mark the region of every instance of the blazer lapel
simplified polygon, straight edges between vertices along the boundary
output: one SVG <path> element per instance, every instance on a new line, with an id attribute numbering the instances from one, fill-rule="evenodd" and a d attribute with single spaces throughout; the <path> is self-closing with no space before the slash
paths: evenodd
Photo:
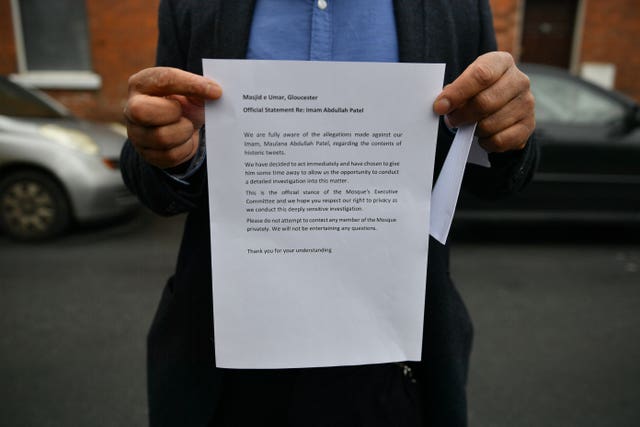
<path id="1" fill-rule="evenodd" d="M 214 27 L 216 30 L 214 34 L 212 46 L 212 52 L 217 58 L 238 59 L 244 58 L 246 54 L 255 4 L 255 0 L 229 0 L 220 2 L 219 10 L 215 19 L 216 21 Z"/>
<path id="2" fill-rule="evenodd" d="M 425 45 L 425 33 L 424 0 L 394 0 L 394 9 L 398 39 L 400 62 L 425 62 L 426 58 Z"/>
<path id="3" fill-rule="evenodd" d="M 452 35 L 450 31 L 452 7 L 449 0 L 394 0 L 394 10 L 398 37 L 400 62 L 449 62 L 456 40 L 451 40 Z"/>

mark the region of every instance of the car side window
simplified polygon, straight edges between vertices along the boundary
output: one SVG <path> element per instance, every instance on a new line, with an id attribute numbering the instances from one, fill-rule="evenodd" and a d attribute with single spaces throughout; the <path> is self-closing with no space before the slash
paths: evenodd
<path id="1" fill-rule="evenodd" d="M 536 117 L 541 122 L 547 122 L 569 124 L 581 124 L 604 125 L 624 118 L 626 112 L 623 105 L 586 86 L 571 80 L 552 75 L 532 74 L 531 79 L 532 90 L 536 100 Z"/>

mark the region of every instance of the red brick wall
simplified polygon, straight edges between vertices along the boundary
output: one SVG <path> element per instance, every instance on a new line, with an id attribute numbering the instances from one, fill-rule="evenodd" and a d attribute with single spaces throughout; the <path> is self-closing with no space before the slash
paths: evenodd
<path id="1" fill-rule="evenodd" d="M 579 54 L 578 62 L 597 62 L 614 63 L 616 67 L 616 76 L 615 85 L 616 89 L 640 101 L 640 79 L 636 78 L 640 70 L 640 51 L 638 45 L 640 41 L 640 5 L 638 0 L 584 0 L 586 6 L 581 47 Z M 493 10 L 494 22 L 499 49 L 511 52 L 517 60 L 519 53 L 521 19 L 520 10 L 525 1 L 536 1 L 534 0 L 490 0 L 491 6 Z"/>
<path id="2" fill-rule="evenodd" d="M 521 0 L 490 0 L 490 2 L 494 18 L 494 28 L 496 32 L 496 36 L 499 50 L 509 52 L 517 58 L 519 54 L 519 35 L 518 30 L 520 26 L 520 15 L 519 11 Z"/>
<path id="3" fill-rule="evenodd" d="M 126 96 L 126 86 L 129 75 L 153 64 L 157 37 L 156 18 L 158 0 L 129 0 L 123 3 L 105 0 L 86 0 L 93 70 L 102 77 L 102 87 L 94 91 L 47 91 L 81 117 L 103 120 L 120 120 Z M 611 62 L 617 64 L 616 88 L 640 101 L 640 80 L 636 76 L 640 70 L 640 58 L 637 43 L 640 38 L 640 8 L 637 0 L 591 0 L 586 2 L 587 7 L 584 25 L 585 30 L 579 62 Z M 511 52 L 517 60 L 519 53 L 520 10 L 525 0 L 490 0 L 493 11 L 499 49 Z M 0 74 L 4 75 L 17 72 L 17 63 L 11 16 L 10 0 L 0 0 Z"/>
<path id="4" fill-rule="evenodd" d="M 128 0 L 124 2 L 116 2 L 108 0 L 86 0 L 89 37 L 93 71 L 102 77 L 102 86 L 94 91 L 62 90 L 46 90 L 49 94 L 60 101 L 80 117 L 106 121 L 120 121 L 127 92 L 127 81 L 129 76 L 139 70 L 153 65 L 155 57 L 155 46 L 157 38 L 157 28 L 156 19 L 159 0 Z M 0 0 L 0 74 L 6 75 L 18 72 L 11 14 L 10 0 Z"/>
<path id="5" fill-rule="evenodd" d="M 640 4 L 637 0 L 596 0 L 587 2 L 584 25 L 584 32 L 580 57 L 580 62 L 604 62 L 616 64 L 616 72 L 615 87 L 620 91 L 640 101 L 640 80 L 637 76 L 640 72 Z"/>
<path id="6" fill-rule="evenodd" d="M 83 117 L 107 120 L 121 120 L 122 112 L 127 91 L 127 81 L 129 76 L 139 70 L 153 65 L 155 56 L 155 45 L 157 37 L 156 15 L 159 0 L 130 0 L 123 2 L 116 2 L 109 0 L 87 0 L 87 12 L 93 70 L 102 77 L 102 86 L 98 91 L 92 92 L 62 91 L 50 91 L 50 93 L 64 103 L 77 114 Z"/>

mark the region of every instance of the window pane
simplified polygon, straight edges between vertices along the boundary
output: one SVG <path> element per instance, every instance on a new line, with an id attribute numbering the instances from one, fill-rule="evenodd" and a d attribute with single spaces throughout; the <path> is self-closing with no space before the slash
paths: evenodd
<path id="1" fill-rule="evenodd" d="M 53 1 L 41 0 L 19 0 L 23 32 L 27 69 L 31 71 L 42 70 L 62 71 L 67 70 L 91 70 L 90 61 L 85 5 L 84 0 L 57 0 Z"/>

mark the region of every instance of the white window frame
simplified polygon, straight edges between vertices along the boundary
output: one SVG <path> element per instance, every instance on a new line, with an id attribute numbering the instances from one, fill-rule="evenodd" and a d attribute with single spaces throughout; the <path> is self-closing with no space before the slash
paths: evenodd
<path id="1" fill-rule="evenodd" d="M 102 85 L 102 80 L 100 76 L 94 72 L 82 70 L 80 71 L 42 71 L 44 70 L 32 71 L 28 70 L 27 65 L 24 39 L 19 1 L 17 0 L 11 0 L 11 8 L 18 69 L 18 73 L 10 75 L 11 80 L 26 86 L 48 89 L 92 90 L 100 89 Z"/>

